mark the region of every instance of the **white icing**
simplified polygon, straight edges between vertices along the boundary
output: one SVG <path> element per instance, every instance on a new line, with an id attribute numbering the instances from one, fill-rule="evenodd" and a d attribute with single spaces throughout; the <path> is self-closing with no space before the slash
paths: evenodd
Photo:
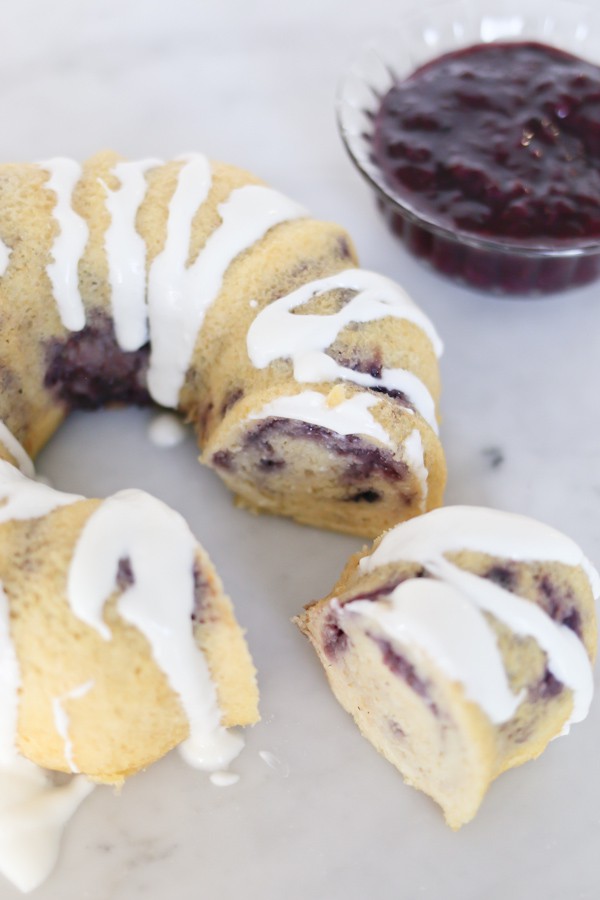
<path id="1" fill-rule="evenodd" d="M 28 478 L 13 466 L 4 460 L 0 460 L 0 523 L 15 520 L 22 520 L 43 517 L 57 508 L 74 503 L 85 498 L 78 495 L 64 493 L 55 490 L 40 482 Z"/>
<path id="2" fill-rule="evenodd" d="M 297 420 L 322 427 L 343 435 L 356 434 L 369 436 L 389 447 L 393 446 L 391 438 L 383 427 L 373 416 L 369 410 L 380 402 L 369 394 L 357 394 L 333 406 L 328 405 L 327 397 L 315 391 L 306 391 L 295 395 L 279 397 L 269 402 L 259 411 L 250 415 L 247 420 L 263 419 L 273 417 Z"/>
<path id="3" fill-rule="evenodd" d="M 20 443 L 4 423 L 0 420 L 0 442 L 9 453 L 13 457 L 22 473 L 30 478 L 35 478 L 35 471 L 33 462 Z"/>
<path id="4" fill-rule="evenodd" d="M 592 668 L 583 643 L 570 628 L 554 621 L 541 607 L 510 592 L 500 586 L 469 572 L 465 572 L 444 558 L 440 558 L 431 564 L 430 571 L 437 577 L 452 585 L 474 605 L 504 623 L 517 635 L 534 638 L 540 648 L 546 652 L 548 669 L 556 679 L 572 690 L 574 706 L 568 724 L 580 722 L 587 716 L 593 695 L 593 681 Z"/>
<path id="5" fill-rule="evenodd" d="M 403 456 L 408 465 L 420 484 L 420 490 L 419 511 L 424 512 L 426 508 L 426 504 L 428 493 L 428 471 L 425 465 L 423 448 L 421 435 L 418 429 L 414 429 L 404 441 L 402 447 Z"/>
<path id="6" fill-rule="evenodd" d="M 172 367 L 177 365 L 177 360 L 172 358 L 181 351 L 182 345 L 187 353 L 183 332 L 186 316 L 191 300 L 188 294 L 189 270 L 187 266 L 194 217 L 207 198 L 212 182 L 210 163 L 203 155 L 195 154 L 183 158 L 175 189 L 168 207 L 167 231 L 163 251 L 153 260 L 148 277 L 148 306 L 150 335 L 152 344 L 150 368 L 148 375 L 149 388 L 153 398 L 164 405 L 176 406 L 180 384 L 178 370 L 171 371 Z M 175 403 L 166 402 L 175 393 Z"/>
<path id="7" fill-rule="evenodd" d="M 534 638 L 546 655 L 549 672 L 573 691 L 573 709 L 569 723 L 581 721 L 587 715 L 593 692 L 592 668 L 583 644 L 571 629 L 552 620 L 541 607 L 510 592 L 483 578 L 462 570 L 448 561 L 444 554 L 454 551 L 467 550 L 519 561 L 554 561 L 573 566 L 582 566 L 588 575 L 595 595 L 598 589 L 598 574 L 584 557 L 580 548 L 570 539 L 550 527 L 525 517 L 490 509 L 467 507 L 447 507 L 401 524 L 386 534 L 371 555 L 364 557 L 360 564 L 361 571 L 370 572 L 380 566 L 399 561 L 418 562 L 449 589 L 446 594 L 454 610 L 459 596 L 470 604 L 484 622 L 483 612 L 490 613 L 517 635 Z M 467 695 L 477 700 L 495 723 L 506 720 L 497 690 L 490 679 L 492 669 L 502 663 L 498 648 L 482 657 L 483 665 L 457 677 L 464 684 Z M 424 628 L 429 630 L 429 639 L 445 646 L 436 653 L 457 659 L 472 642 L 472 653 L 478 653 L 479 639 L 473 628 L 465 645 L 451 629 L 446 634 L 432 617 Z M 421 594 L 430 582 L 413 579 L 403 583 L 403 595 L 412 591 Z"/>
<path id="8" fill-rule="evenodd" d="M 432 660 L 447 677 L 462 684 L 467 697 L 477 703 L 495 724 L 505 722 L 513 716 L 523 697 L 512 694 L 494 633 L 480 612 L 452 585 L 428 579 L 413 579 L 402 583 L 384 600 L 379 602 L 355 601 L 340 608 L 341 615 L 358 614 L 368 623 L 375 623 L 385 635 L 398 644 L 419 648 Z"/>
<path id="9" fill-rule="evenodd" d="M 8 267 L 11 253 L 12 253 L 12 249 L 5 244 L 1 239 L 0 242 L 0 278 L 3 277 Z"/>
<path id="10" fill-rule="evenodd" d="M 554 561 L 573 566 L 581 566 L 588 576 L 595 598 L 600 597 L 600 576 L 574 541 L 552 527 L 521 515 L 482 507 L 453 506 L 438 509 L 428 513 L 426 517 L 417 517 L 401 524 L 387 533 L 372 554 L 363 558 L 360 563 L 362 571 L 371 571 L 376 567 L 403 560 L 416 560 L 425 555 L 442 554 L 465 549 L 518 561 Z"/>
<path id="11" fill-rule="evenodd" d="M 368 373 L 359 372 L 342 366 L 325 353 L 308 351 L 294 362 L 294 378 L 301 383 L 314 383 L 335 381 L 339 379 L 352 382 L 365 387 L 384 387 L 391 390 L 400 390 L 414 406 L 437 435 L 438 429 L 433 398 L 425 386 L 416 375 L 408 370 L 383 368 L 381 378 L 376 378 Z M 412 409 L 405 407 L 404 412 L 412 415 Z"/>
<path id="12" fill-rule="evenodd" d="M 105 640 L 110 640 L 111 633 L 103 618 L 104 605 L 116 588 L 116 578 L 120 560 L 129 559 L 134 581 L 122 593 L 118 605 L 119 614 L 143 633 L 150 644 L 156 662 L 165 674 L 172 688 L 179 696 L 189 722 L 190 736 L 180 747 L 184 759 L 193 766 L 210 770 L 224 769 L 241 750 L 244 740 L 221 727 L 216 693 L 206 661 L 194 638 L 191 618 L 194 608 L 194 583 L 193 572 L 197 544 L 184 518 L 153 497 L 138 490 L 124 490 L 104 501 L 86 522 L 77 542 L 68 576 L 67 595 L 74 614 L 100 633 Z"/>
<path id="13" fill-rule="evenodd" d="M 207 311 L 220 292 L 225 273 L 235 258 L 256 243 L 275 225 L 306 215 L 305 210 L 278 192 L 262 186 L 250 185 L 233 190 L 227 200 L 217 207 L 222 223 L 209 237 L 193 264 L 186 267 L 192 218 L 199 204 L 183 204 L 180 193 L 189 166 L 199 164 L 196 159 L 183 166 L 169 211 L 165 249 L 153 263 L 149 276 L 149 301 L 151 352 L 148 380 L 149 390 L 154 400 L 162 405 L 175 408 L 178 402 L 179 393 L 192 357 L 195 344 Z M 204 160 L 202 177 L 197 175 L 198 183 L 202 182 L 206 194 L 210 185 L 210 169 Z"/>
<path id="14" fill-rule="evenodd" d="M 46 879 L 55 865 L 64 828 L 81 803 L 91 792 L 94 786 L 82 776 L 76 776 L 63 786 L 54 786 L 43 770 L 24 759 L 16 757 L 11 767 L 0 767 L 0 871 L 23 892 L 32 891 Z"/>
<path id="15" fill-rule="evenodd" d="M 234 773 L 227 771 L 219 771 L 211 774 L 210 776 L 210 780 L 213 785 L 220 787 L 227 787 L 236 784 L 240 779 L 239 774 Z"/>
<path id="16" fill-rule="evenodd" d="M 71 772 L 76 773 L 80 771 L 74 760 L 73 747 L 69 732 L 70 724 L 70 718 L 63 705 L 66 701 L 79 699 L 85 696 L 91 689 L 94 685 L 94 681 L 90 680 L 76 687 L 59 697 L 52 698 L 52 705 L 55 728 L 57 732 L 64 742 L 64 752 L 65 760 Z"/>
<path id="17" fill-rule="evenodd" d="M 48 476 L 40 473 L 36 473 L 35 480 L 39 483 L 48 487 L 53 487 L 53 483 L 52 479 Z"/>
<path id="18" fill-rule="evenodd" d="M 303 384 L 342 379 L 368 387 L 382 387 L 403 392 L 436 432 L 435 405 L 430 393 L 421 380 L 408 370 L 383 368 L 379 378 L 339 364 L 325 352 L 348 324 L 370 322 L 390 317 L 408 320 L 416 324 L 427 334 L 437 354 L 441 354 L 442 344 L 430 321 L 399 286 L 389 279 L 375 273 L 358 269 L 348 269 L 326 278 L 307 283 L 292 293 L 278 299 L 259 312 L 248 330 L 247 347 L 249 357 L 255 367 L 262 369 L 277 359 L 288 358 L 292 361 L 295 379 Z M 316 297 L 336 289 L 353 290 L 357 292 L 337 313 L 325 315 L 321 314 L 296 315 L 294 310 Z"/>
<path id="19" fill-rule="evenodd" d="M 85 310 L 79 289 L 78 272 L 78 265 L 85 249 L 89 234 L 86 222 L 72 207 L 72 194 L 82 172 L 80 164 L 73 160 L 64 158 L 55 158 L 40 163 L 41 167 L 49 172 L 50 176 L 45 186 L 56 193 L 56 202 L 53 213 L 60 229 L 51 248 L 52 261 L 46 269 L 52 285 L 61 320 L 64 326 L 71 331 L 79 331 L 85 327 Z"/>
<path id="20" fill-rule="evenodd" d="M 124 351 L 136 351 L 148 341 L 148 329 L 146 295 L 146 244 L 135 228 L 137 212 L 145 197 L 147 189 L 145 174 L 148 170 L 162 164 L 159 159 L 146 159 L 139 161 L 119 162 L 110 171 L 120 180 L 120 186 L 113 191 L 102 181 L 106 194 L 106 207 L 111 216 L 111 222 L 105 234 L 105 243 L 111 291 L 111 302 L 116 338 L 119 345 Z"/>
<path id="21" fill-rule="evenodd" d="M 72 779 L 70 783 L 61 787 L 53 786 L 47 774 L 40 768 L 17 754 L 16 741 L 20 675 L 18 661 L 10 633 L 8 598 L 0 584 L 0 690 L 2 697 L 0 708 L 0 871 L 22 891 L 28 892 L 43 882 L 55 865 L 63 828 L 81 803 L 94 787 L 83 778 Z"/>
<path id="22" fill-rule="evenodd" d="M 170 448 L 181 444 L 185 439 L 187 435 L 186 427 L 177 415 L 170 413 L 162 413 L 155 416 L 152 420 L 148 428 L 148 436 L 151 442 L 156 446 L 162 448 Z"/>

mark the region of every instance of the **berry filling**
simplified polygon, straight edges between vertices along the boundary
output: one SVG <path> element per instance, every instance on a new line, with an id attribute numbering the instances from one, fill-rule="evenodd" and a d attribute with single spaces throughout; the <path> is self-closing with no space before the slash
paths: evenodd
<path id="1" fill-rule="evenodd" d="M 347 498 L 347 502 L 359 503 L 360 502 L 365 502 L 369 504 L 375 503 L 381 499 L 381 494 L 373 489 L 366 489 L 368 490 L 360 491 Z"/>
<path id="2" fill-rule="evenodd" d="M 339 656 L 345 652 L 348 646 L 348 636 L 341 628 L 337 617 L 333 611 L 329 611 L 324 619 L 322 630 L 322 644 L 325 655 L 332 661 L 336 660 Z"/>
<path id="3" fill-rule="evenodd" d="M 328 353 L 338 364 L 347 368 L 364 374 L 368 374 L 375 379 L 380 380 L 382 376 L 383 364 L 380 351 L 377 349 L 371 358 L 351 360 L 337 353 L 330 351 Z M 385 394 L 389 397 L 398 401 L 399 405 L 414 410 L 414 407 L 407 397 L 402 391 L 381 385 L 374 385 L 369 387 L 369 390 L 379 393 Z"/>
<path id="4" fill-rule="evenodd" d="M 406 733 L 398 723 L 394 720 L 388 720 L 389 728 L 391 733 L 396 740 L 400 740 L 406 738 Z"/>
<path id="5" fill-rule="evenodd" d="M 271 417 L 266 419 L 247 432 L 244 443 L 244 451 L 252 450 L 258 454 L 258 466 L 265 471 L 281 469 L 286 462 L 276 454 L 275 438 L 287 438 L 312 441 L 322 446 L 325 451 L 346 461 L 343 477 L 344 482 L 351 483 L 368 480 L 377 474 L 392 482 L 403 481 L 408 473 L 408 466 L 402 461 L 396 460 L 390 452 L 368 444 L 358 435 L 342 435 L 319 426 L 295 420 Z M 214 464 L 223 468 L 232 468 L 233 461 L 227 458 L 225 464 L 221 455 L 229 451 L 220 451 L 212 457 Z"/>
<path id="6" fill-rule="evenodd" d="M 396 676 L 405 681 L 408 686 L 427 703 L 434 715 L 438 716 L 438 709 L 430 697 L 428 683 L 418 676 L 413 665 L 392 646 L 391 642 L 373 635 L 367 635 L 375 642 L 381 651 L 383 664 Z"/>
<path id="7" fill-rule="evenodd" d="M 582 635 L 582 629 L 581 616 L 578 609 L 574 605 L 572 591 L 558 588 L 547 575 L 543 575 L 538 581 L 540 590 L 540 604 L 545 611 L 552 619 L 569 628 L 581 639 Z"/>
<path id="8" fill-rule="evenodd" d="M 210 592 L 210 585 L 196 561 L 193 570 L 194 596 L 194 605 L 191 617 L 193 624 L 205 624 L 210 617 L 210 606 L 209 602 Z"/>
<path id="9" fill-rule="evenodd" d="M 233 471 L 234 467 L 233 458 L 233 453 L 228 450 L 221 450 L 212 455 L 212 464 L 217 468 L 226 471 Z"/>
<path id="10" fill-rule="evenodd" d="M 111 403 L 146 405 L 151 402 L 146 386 L 145 376 L 149 353 L 149 345 L 133 352 L 123 352 L 117 344 L 112 320 L 100 310 L 88 314 L 88 324 L 80 331 L 71 333 L 63 340 L 54 337 L 46 345 L 47 368 L 44 385 L 71 409 L 95 409 Z"/>
<path id="11" fill-rule="evenodd" d="M 529 698 L 532 702 L 550 699 L 556 696 L 562 692 L 564 686 L 547 668 L 541 680 L 529 690 Z"/>
<path id="12" fill-rule="evenodd" d="M 363 591 L 341 601 L 342 606 L 348 604 L 358 601 L 376 601 L 385 596 L 389 596 L 396 587 L 405 581 L 415 578 L 429 577 L 428 572 L 423 567 L 413 574 L 405 574 L 399 575 L 388 582 L 378 586 L 369 591 Z"/>
<path id="13" fill-rule="evenodd" d="M 227 412 L 244 397 L 244 392 L 242 388 L 237 388 L 239 389 L 232 390 L 226 397 L 222 405 L 221 412 L 221 416 L 224 417 Z"/>

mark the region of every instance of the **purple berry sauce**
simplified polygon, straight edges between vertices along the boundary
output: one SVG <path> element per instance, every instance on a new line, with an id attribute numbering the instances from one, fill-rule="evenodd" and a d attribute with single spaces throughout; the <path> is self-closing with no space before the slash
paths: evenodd
<path id="1" fill-rule="evenodd" d="M 597 278 L 599 265 L 597 256 L 546 257 L 518 255 L 525 247 L 552 251 L 583 247 L 600 240 L 600 68 L 562 51 L 536 42 L 480 44 L 438 57 L 393 86 L 380 102 L 371 137 L 373 158 L 395 196 L 434 230 L 428 230 L 394 213 L 392 206 L 384 210 L 415 254 L 429 259 L 436 268 L 480 288 L 493 288 L 511 292 L 557 290 Z M 498 241 L 516 254 L 490 251 L 459 244 L 434 232 L 437 226 L 457 235 Z"/>

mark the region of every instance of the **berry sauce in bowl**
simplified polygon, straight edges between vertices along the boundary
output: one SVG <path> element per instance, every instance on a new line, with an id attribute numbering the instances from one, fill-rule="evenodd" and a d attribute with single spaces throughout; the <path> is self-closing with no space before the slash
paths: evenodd
<path id="1" fill-rule="evenodd" d="M 409 249 L 439 271 L 478 289 L 510 294 L 547 294 L 587 283 L 600 277 L 600 68 L 572 51 L 579 50 L 589 57 L 600 52 L 600 26 L 595 22 L 597 47 L 591 43 L 590 15 L 573 4 L 556 3 L 552 17 L 545 16 L 542 26 L 522 11 L 526 1 L 495 17 L 473 15 L 467 28 L 468 5 L 438 7 L 410 21 L 412 68 L 404 56 L 401 75 L 383 60 L 381 51 L 370 50 L 343 80 L 338 107 L 340 130 L 350 154 L 377 192 L 380 206 L 394 231 L 403 238 Z"/>

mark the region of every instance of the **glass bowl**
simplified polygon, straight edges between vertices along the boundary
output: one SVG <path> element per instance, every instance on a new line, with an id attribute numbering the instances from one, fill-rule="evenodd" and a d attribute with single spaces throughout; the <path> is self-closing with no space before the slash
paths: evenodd
<path id="1" fill-rule="evenodd" d="M 394 83 L 402 80 L 422 65 L 446 53 L 489 41 L 533 41 L 551 45 L 595 64 L 600 64 L 600 17 L 587 7 L 559 0 L 546 4 L 529 0 L 498 0 L 496 11 L 490 9 L 492 3 L 463 2 L 447 3 L 408 15 L 403 21 L 402 32 L 384 35 L 363 50 L 341 80 L 336 104 L 339 130 L 351 158 L 375 191 L 379 207 L 394 232 L 401 237 L 410 251 L 443 274 L 479 290 L 505 294 L 540 295 L 559 291 L 592 282 L 600 276 L 600 239 L 553 239 L 547 242 L 483 236 L 442 225 L 391 187 L 372 155 L 371 138 L 374 118 L 383 97 Z"/>

